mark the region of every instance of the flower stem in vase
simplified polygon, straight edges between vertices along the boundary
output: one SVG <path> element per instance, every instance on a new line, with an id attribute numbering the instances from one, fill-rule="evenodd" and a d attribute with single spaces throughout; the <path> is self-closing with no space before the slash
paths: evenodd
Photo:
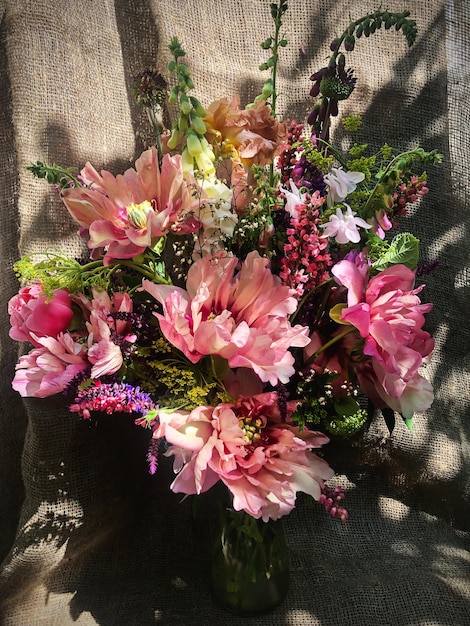
<path id="1" fill-rule="evenodd" d="M 218 532 L 212 555 L 212 586 L 214 598 L 221 606 L 234 613 L 242 615 L 254 615 L 268 612 L 280 604 L 286 596 L 289 586 L 289 574 L 288 559 L 283 527 L 280 521 L 256 519 L 244 512 L 221 506 Z"/>

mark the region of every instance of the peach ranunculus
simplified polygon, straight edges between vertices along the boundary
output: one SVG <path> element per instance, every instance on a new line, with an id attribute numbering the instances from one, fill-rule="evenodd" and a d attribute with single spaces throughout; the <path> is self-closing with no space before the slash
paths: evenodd
<path id="1" fill-rule="evenodd" d="M 11 328 L 9 332 L 10 337 L 18 341 L 26 341 L 40 348 L 37 337 L 56 337 L 60 333 L 66 331 L 73 318 L 72 301 L 68 292 L 64 290 L 56 290 L 51 297 L 44 296 L 40 283 L 34 283 L 29 286 L 21 288 L 18 293 L 10 299 L 8 306 Z"/>
<path id="2" fill-rule="evenodd" d="M 20 357 L 12 384 L 13 389 L 17 391 L 22 397 L 35 397 L 42 398 L 57 394 L 63 391 L 75 376 L 89 368 L 85 347 L 75 341 L 69 333 L 60 333 L 57 338 L 49 337 L 34 337 L 39 347 L 32 350 L 27 354 Z"/>
<path id="3" fill-rule="evenodd" d="M 263 382 L 270 382 L 273 386 L 279 381 L 286 383 L 294 373 L 294 359 L 289 347 L 303 347 L 309 343 L 308 328 L 300 325 L 292 326 L 288 318 L 296 309 L 297 301 L 293 296 L 293 290 L 283 285 L 278 277 L 272 274 L 268 266 L 269 261 L 254 251 L 249 253 L 239 272 L 235 273 L 239 260 L 220 252 L 213 256 L 206 256 L 194 263 L 188 271 L 186 289 L 165 285 L 159 285 L 147 280 L 143 280 L 143 288 L 163 305 L 163 314 L 154 313 L 167 340 L 180 350 L 192 363 L 196 363 L 206 355 L 218 355 L 227 361 L 231 368 L 245 367 L 253 370 Z"/>
<path id="4" fill-rule="evenodd" d="M 269 106 L 262 100 L 255 104 L 251 109 L 239 109 L 240 101 L 239 96 L 235 95 L 230 103 L 226 97 L 211 104 L 207 109 L 207 115 L 204 120 L 208 129 L 207 136 L 210 142 L 215 142 L 232 146 L 237 152 L 242 162 L 246 167 L 252 164 L 263 165 L 271 163 L 277 151 L 286 139 L 286 125 L 278 122 L 272 117 Z"/>
<path id="5" fill-rule="evenodd" d="M 166 235 L 169 231 L 186 234 L 198 230 L 199 224 L 193 215 L 193 208 L 198 204 L 192 195 L 193 178 L 183 175 L 180 156 L 164 155 L 160 170 L 156 148 L 152 147 L 142 153 L 135 163 L 136 169 L 130 168 L 121 175 L 115 176 L 103 169 L 100 175 L 91 164 L 87 163 L 80 174 L 85 187 L 62 189 L 61 196 L 72 217 L 89 233 L 88 247 L 96 254 L 105 251 L 104 258 L 105 266 L 115 259 L 128 259 L 139 255 L 156 242 L 159 237 Z"/>
<path id="6" fill-rule="evenodd" d="M 318 501 L 325 481 L 331 478 L 334 473 L 327 463 L 314 454 L 311 449 L 320 447 L 329 441 L 325 435 L 305 429 L 301 431 L 288 422 L 283 422 L 279 413 L 276 392 L 271 392 L 252 397 L 242 398 L 235 404 L 220 404 L 216 407 L 202 406 L 191 411 L 159 412 L 159 424 L 152 435 L 156 439 L 164 437 L 170 446 L 165 455 L 174 457 L 174 469 L 177 475 L 170 488 L 177 493 L 198 494 L 206 491 L 220 480 L 226 485 L 233 495 L 234 510 L 243 510 L 256 519 L 276 519 L 289 513 L 295 506 L 297 492 L 305 492 Z M 288 403 L 288 415 L 294 408 L 294 403 Z"/>
<path id="7" fill-rule="evenodd" d="M 434 341 L 424 329 L 424 314 L 432 308 L 432 304 L 421 304 L 418 294 L 423 287 L 414 288 L 415 273 L 404 265 L 398 264 L 380 272 L 369 280 L 363 271 L 352 260 L 342 260 L 332 268 L 332 272 L 338 283 L 348 288 L 347 305 L 341 312 L 340 322 L 356 327 L 364 341 L 363 354 L 370 358 L 357 365 L 356 370 L 360 385 L 378 408 L 389 407 L 410 419 L 415 411 L 423 411 L 430 407 L 433 400 L 432 385 L 418 373 L 418 369 L 433 352 Z"/>

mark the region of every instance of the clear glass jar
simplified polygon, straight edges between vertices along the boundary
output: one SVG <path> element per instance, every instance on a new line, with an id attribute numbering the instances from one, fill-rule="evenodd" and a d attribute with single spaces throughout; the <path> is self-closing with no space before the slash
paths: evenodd
<path id="1" fill-rule="evenodd" d="M 286 596 L 289 586 L 289 575 L 288 558 L 283 528 L 280 520 L 264 522 L 253 518 L 243 511 L 236 511 L 232 508 L 221 506 L 219 531 L 214 545 L 212 559 L 212 587 L 215 600 L 226 609 L 240 615 L 254 615 L 268 612 L 280 604 Z"/>

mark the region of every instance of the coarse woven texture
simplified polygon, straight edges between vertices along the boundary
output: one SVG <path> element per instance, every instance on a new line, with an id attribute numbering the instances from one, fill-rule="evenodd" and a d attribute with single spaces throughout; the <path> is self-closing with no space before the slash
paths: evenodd
<path id="1" fill-rule="evenodd" d="M 76 227 L 44 181 L 35 180 L 25 168 L 33 160 L 80 166 L 87 160 L 118 173 L 141 152 L 149 131 L 131 96 L 132 74 L 151 64 L 166 74 L 169 40 L 174 34 L 183 42 L 196 87 L 194 92 L 204 104 L 239 91 L 244 104 L 257 94 L 265 77 L 256 69 L 263 57 L 258 45 L 271 31 L 268 0 L 237 0 L 213 2 L 182 0 L 66 0 L 5 0 L 0 5 L 0 100 L 1 288 L 0 501 L 1 611 L 3 623 L 9 626 L 63 626 L 69 624 L 118 626 L 236 624 L 242 622 L 213 605 L 208 584 L 208 560 L 214 503 L 206 496 L 195 520 L 189 503 L 168 491 L 171 470 L 162 458 L 157 477 L 149 477 L 145 463 L 146 432 L 133 429 L 125 419 L 106 419 L 95 428 L 69 414 L 58 399 L 22 402 L 10 388 L 19 347 L 8 338 L 7 301 L 19 288 L 11 267 L 21 254 L 57 245 L 74 256 L 81 253 Z M 443 164 L 428 171 L 430 192 L 409 219 L 410 229 L 420 238 L 423 261 L 440 261 L 439 270 L 426 277 L 425 300 L 435 302 L 427 326 L 436 338 L 436 353 L 426 371 L 437 397 L 431 410 L 416 416 L 413 436 L 399 424 L 391 438 L 378 421 L 354 447 L 328 449 L 329 459 L 346 489 L 351 520 L 344 526 L 302 500 L 285 522 L 291 558 L 292 585 L 288 599 L 274 613 L 241 623 L 299 626 L 322 625 L 462 626 L 470 622 L 470 563 L 468 539 L 470 513 L 469 402 L 470 398 L 468 205 L 470 52 L 468 46 L 470 9 L 466 0 L 391 1 L 385 6 L 391 11 L 410 10 L 419 28 L 417 43 L 410 50 L 401 34 L 382 32 L 360 42 L 347 59 L 358 75 L 358 88 L 341 111 L 363 112 L 368 143 L 377 148 L 387 141 L 400 149 L 419 145 L 442 152 Z M 369 1 L 333 0 L 329 2 L 291 0 L 285 27 L 290 46 L 281 54 L 279 111 L 302 119 L 311 107 L 308 78 L 324 61 L 331 39 L 354 19 L 378 7 Z"/>

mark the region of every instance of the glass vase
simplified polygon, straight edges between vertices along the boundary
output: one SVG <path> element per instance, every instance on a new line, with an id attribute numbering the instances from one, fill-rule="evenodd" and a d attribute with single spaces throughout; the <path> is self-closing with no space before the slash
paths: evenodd
<path id="1" fill-rule="evenodd" d="M 236 614 L 249 616 L 268 612 L 280 604 L 286 596 L 289 586 L 289 577 L 288 558 L 284 533 L 281 520 L 264 522 L 253 518 L 243 511 L 237 511 L 229 507 L 221 507 L 219 531 L 214 545 L 212 559 L 212 586 L 214 598 L 222 607 Z"/>

